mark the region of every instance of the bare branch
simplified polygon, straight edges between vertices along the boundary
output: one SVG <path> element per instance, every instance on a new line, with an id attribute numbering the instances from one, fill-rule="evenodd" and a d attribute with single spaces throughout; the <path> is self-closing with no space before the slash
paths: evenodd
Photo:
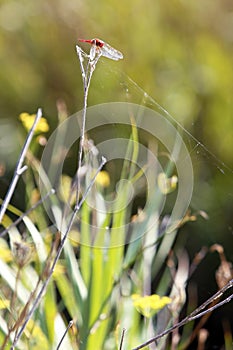
<path id="1" fill-rule="evenodd" d="M 189 322 L 201 317 L 207 313 L 211 312 L 221 306 L 229 302 L 233 299 L 233 293 L 228 297 L 227 298 L 206 310 L 201 312 L 201 310 L 202 310 L 225 293 L 226 291 L 232 287 L 233 287 L 233 279 L 232 279 L 222 288 L 199 307 L 196 309 L 189 315 L 181 321 L 177 323 L 171 327 L 154 337 L 134 348 L 131 350 L 139 350 L 161 338 L 166 335 L 170 333 L 175 329 L 179 328 Z"/>
<path id="2" fill-rule="evenodd" d="M 94 59 L 94 61 L 90 56 L 90 55 L 85 54 L 82 50 L 77 44 L 76 47 L 77 54 L 79 58 L 82 76 L 83 81 L 84 95 L 83 107 L 82 116 L 81 132 L 79 148 L 78 157 L 78 165 L 77 172 L 78 172 L 81 168 L 84 143 L 85 135 L 86 116 L 87 110 L 87 101 L 88 95 L 91 79 L 97 63 L 101 55 L 97 55 Z M 77 173 L 77 181 L 76 198 L 76 202 L 77 204 L 79 200 L 80 190 L 80 178 Z M 88 57 L 88 61 L 85 70 L 83 64 L 84 57 Z"/>
<path id="3" fill-rule="evenodd" d="M 68 331 L 72 326 L 74 322 L 72 321 L 74 320 L 71 320 L 68 325 L 59 343 L 56 349 L 57 350 L 59 349 Z"/>
<path id="4" fill-rule="evenodd" d="M 127 329 L 123 328 L 122 331 L 120 342 L 119 350 L 123 350 L 123 343 L 126 330 Z"/>
<path id="5" fill-rule="evenodd" d="M 13 195 L 16 186 L 20 176 L 27 168 L 27 166 L 23 166 L 24 159 L 25 157 L 30 144 L 36 127 L 39 121 L 42 116 L 42 111 L 39 107 L 37 114 L 33 124 L 28 134 L 25 142 L 23 147 L 17 164 L 16 167 L 12 181 L 1 207 L 0 214 L 0 224 L 7 209 L 7 207 Z"/>

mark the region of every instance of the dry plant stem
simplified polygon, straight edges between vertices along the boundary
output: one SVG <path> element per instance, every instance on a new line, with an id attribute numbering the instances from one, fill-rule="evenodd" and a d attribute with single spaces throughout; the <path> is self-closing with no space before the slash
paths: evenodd
<path id="1" fill-rule="evenodd" d="M 126 330 L 127 329 L 123 328 L 122 331 L 120 342 L 119 350 L 123 350 L 123 343 Z"/>
<path id="2" fill-rule="evenodd" d="M 17 295 L 18 281 L 19 281 L 20 273 L 21 272 L 20 268 L 18 268 L 16 276 L 16 281 L 14 293 L 11 299 L 10 304 L 10 310 L 13 310 L 15 306 L 15 303 Z M 8 327 L 8 333 L 4 340 L 3 344 L 1 344 L 1 350 L 5 349 L 5 347 L 7 344 L 9 340 L 9 339 L 14 327 Z M 10 315 L 12 318 L 12 324 L 14 320 L 13 315 L 14 314 L 10 314 Z"/>
<path id="3" fill-rule="evenodd" d="M 30 297 L 23 309 L 20 313 L 20 314 L 14 325 L 10 328 L 9 329 L 8 333 L 4 340 L 4 342 L 1 347 L 0 349 L 3 350 L 5 349 L 6 343 L 7 345 L 10 338 L 10 334 L 11 336 L 12 332 L 16 330 L 16 332 L 15 336 L 16 338 L 17 331 L 19 328 L 19 326 L 24 318 L 29 307 L 30 302 L 31 302 L 35 295 L 39 285 L 40 281 L 40 279 L 39 279 L 35 288 L 33 292 L 34 293 L 31 293 Z"/>
<path id="4" fill-rule="evenodd" d="M 14 174 L 11 184 L 5 198 L 1 207 L 0 214 L 0 224 L 6 211 L 8 205 L 13 195 L 16 186 L 20 176 L 27 168 L 27 166 L 23 166 L 24 159 L 25 157 L 30 144 L 37 124 L 42 116 L 42 110 L 39 108 L 37 112 L 36 117 L 32 126 L 28 134 L 25 142 L 20 155 Z"/>
<path id="5" fill-rule="evenodd" d="M 35 209 L 47 199 L 51 195 L 55 194 L 55 190 L 53 189 L 51 189 L 47 194 L 38 201 L 29 209 L 24 213 L 15 221 L 9 226 L 0 233 L 0 237 L 2 237 L 12 228 L 19 224 L 23 219 L 23 218 L 27 216 Z"/>
<path id="6" fill-rule="evenodd" d="M 13 295 L 10 302 L 10 310 L 14 310 L 17 297 L 18 291 L 18 285 L 20 278 L 21 269 L 18 267 L 16 275 L 15 283 L 15 287 Z"/>
<path id="7" fill-rule="evenodd" d="M 82 116 L 81 133 L 79 149 L 78 158 L 77 182 L 76 199 L 76 203 L 78 203 L 80 192 L 80 177 L 78 172 L 80 171 L 82 163 L 82 159 L 83 151 L 85 136 L 86 114 L 87 110 L 87 101 L 90 84 L 93 73 L 97 62 L 100 57 L 100 55 L 98 55 L 92 62 L 90 56 L 88 59 L 87 66 L 86 64 L 86 69 L 84 69 L 83 62 L 83 57 L 84 55 L 88 57 L 79 47 L 77 44 L 76 48 L 77 54 L 79 58 L 80 65 L 83 83 L 84 92 L 84 96 L 83 111 Z"/>
<path id="8" fill-rule="evenodd" d="M 196 337 L 197 339 L 200 334 L 200 330 L 203 329 L 204 324 L 206 323 L 208 319 L 211 315 L 211 311 L 209 311 L 208 314 L 204 314 L 203 316 L 198 323 L 195 328 L 194 328 L 192 333 L 190 337 L 183 345 L 182 349 L 187 349 L 189 345 L 193 342 Z M 216 305 L 217 301 L 216 299 L 215 301 L 213 301 L 211 305 Z"/>
<path id="9" fill-rule="evenodd" d="M 10 349 L 11 350 L 15 349 L 15 347 L 23 332 L 28 322 L 32 316 L 43 296 L 43 294 L 46 289 L 54 271 L 55 267 L 63 249 L 65 243 L 68 235 L 73 223 L 76 216 L 87 196 L 94 183 L 97 176 L 106 162 L 106 160 L 103 156 L 102 161 L 95 174 L 95 175 L 86 190 L 82 198 L 79 203 L 77 203 L 71 217 L 69 222 L 65 233 L 62 239 L 58 248 L 57 253 L 51 266 L 50 270 L 48 271 L 47 278 L 44 282 L 31 308 L 31 309 L 27 315 L 23 324 L 16 337 L 15 338 L 13 343 Z"/>
<path id="10" fill-rule="evenodd" d="M 228 297 L 223 300 L 212 307 L 208 308 L 208 309 L 201 312 L 206 307 L 221 296 L 229 289 L 233 286 L 233 279 L 232 279 L 221 289 L 206 301 L 189 315 L 180 322 L 171 327 L 163 332 L 152 338 L 140 345 L 132 349 L 133 350 L 137 350 L 141 349 L 173 331 L 173 330 L 178 328 L 184 325 L 189 322 L 201 317 L 206 314 L 213 311 L 219 307 L 229 302 L 233 299 L 233 293 Z"/>
<path id="11" fill-rule="evenodd" d="M 59 343 L 56 349 L 57 350 L 59 349 L 68 331 L 72 326 L 73 324 L 73 320 L 71 320 L 68 325 Z"/>
<path id="12" fill-rule="evenodd" d="M 18 269 L 16 277 L 16 281 L 15 288 L 11 303 L 11 309 L 13 310 L 15 306 L 16 299 L 18 292 L 18 284 L 20 277 L 21 270 L 18 266 Z M 16 330 L 16 335 L 17 333 L 17 328 Z"/>

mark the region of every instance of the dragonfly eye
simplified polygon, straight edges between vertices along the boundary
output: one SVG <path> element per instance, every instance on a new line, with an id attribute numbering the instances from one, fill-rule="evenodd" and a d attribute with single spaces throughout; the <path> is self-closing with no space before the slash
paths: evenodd
<path id="1" fill-rule="evenodd" d="M 103 47 L 104 43 L 104 42 L 98 39 L 94 39 L 94 42 L 97 47 Z"/>

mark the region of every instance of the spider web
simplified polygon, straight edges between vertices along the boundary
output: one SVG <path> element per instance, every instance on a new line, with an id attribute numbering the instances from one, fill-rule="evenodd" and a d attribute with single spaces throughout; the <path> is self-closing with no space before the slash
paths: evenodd
<path id="1" fill-rule="evenodd" d="M 194 173 L 194 188 L 190 208 L 192 212 L 198 212 L 203 213 L 203 217 L 198 218 L 191 231 L 198 231 L 199 233 L 194 233 L 197 241 L 199 240 L 205 244 L 213 244 L 217 242 L 226 246 L 226 250 L 232 240 L 233 228 L 232 218 L 233 182 L 233 170 L 231 166 L 227 164 L 206 145 L 199 140 L 199 136 L 195 136 L 192 126 L 195 127 L 195 133 L 198 133 L 198 122 L 188 128 L 178 121 L 163 107 L 153 97 L 148 95 L 137 83 L 126 74 L 116 68 L 116 63 L 101 58 L 92 80 L 89 96 L 89 106 L 92 105 L 92 100 L 94 103 L 119 102 L 130 102 L 145 106 L 155 111 L 160 114 L 165 118 L 179 131 L 191 157 Z M 233 259 L 231 250 L 229 251 L 230 257 Z M 231 131 L 226 130 L 226 133 Z"/>

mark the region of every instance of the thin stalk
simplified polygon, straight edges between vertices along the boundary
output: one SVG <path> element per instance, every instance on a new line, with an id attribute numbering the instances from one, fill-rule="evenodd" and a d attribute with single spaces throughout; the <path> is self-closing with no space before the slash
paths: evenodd
<path id="1" fill-rule="evenodd" d="M 68 325 L 59 343 L 56 349 L 57 350 L 59 349 L 68 331 L 72 326 L 74 322 L 72 321 L 74 320 L 71 320 Z"/>
<path id="2" fill-rule="evenodd" d="M 87 103 L 88 95 L 91 79 L 97 63 L 101 55 L 97 55 L 95 59 L 93 60 L 89 57 L 86 67 L 86 69 L 84 69 L 83 62 L 83 55 L 88 56 L 82 51 L 78 45 L 77 44 L 76 49 L 79 59 L 82 76 L 84 92 L 83 109 L 82 115 L 81 130 L 80 142 L 79 149 L 78 158 L 77 179 L 76 201 L 77 204 L 79 199 L 80 193 L 80 180 L 79 171 L 81 170 L 83 151 L 84 147 L 85 133 L 86 119 L 87 107 Z"/>
<path id="3" fill-rule="evenodd" d="M 0 214 L 0 224 L 6 211 L 8 205 L 12 197 L 19 178 L 26 169 L 27 171 L 27 165 L 23 166 L 23 163 L 28 149 L 30 144 L 36 127 L 39 121 L 42 116 L 42 110 L 39 108 L 37 112 L 36 117 L 32 126 L 28 134 L 18 160 L 12 181 L 5 198 L 1 207 Z"/>
<path id="4" fill-rule="evenodd" d="M 123 350 L 123 343 L 126 330 L 127 329 L 123 328 L 122 331 L 120 342 L 119 350 Z"/>

